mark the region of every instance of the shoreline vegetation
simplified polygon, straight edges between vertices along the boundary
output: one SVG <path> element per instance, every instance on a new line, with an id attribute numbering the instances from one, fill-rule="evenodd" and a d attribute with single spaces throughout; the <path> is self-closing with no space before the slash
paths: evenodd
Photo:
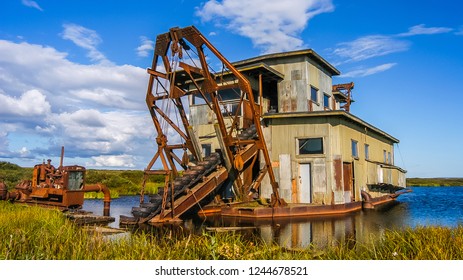
<path id="1" fill-rule="evenodd" d="M 168 229 L 147 231 L 133 229 L 132 233 L 112 238 L 90 228 L 77 225 L 66 217 L 59 211 L 55 210 L 0 201 L 0 240 L 0 259 L 7 260 L 184 260 L 452 260 L 463 259 L 463 225 L 454 228 L 440 227 L 421 227 L 398 230 L 385 230 L 381 236 L 362 243 L 354 240 L 342 240 L 322 249 L 311 245 L 304 249 L 288 249 L 273 243 L 267 243 L 257 236 L 243 235 L 231 232 L 203 232 L 199 234 L 189 234 L 184 232 L 172 238 L 173 232 Z M 87 183 L 101 182 L 110 187 L 111 194 L 124 195 L 137 195 L 143 178 L 143 171 L 131 170 L 91 170 L 87 171 Z M 20 180 L 29 179 L 32 173 L 32 168 L 23 168 L 10 163 L 0 162 L 0 179 L 12 189 Z M 452 178 L 436 179 L 411 178 L 409 182 L 412 186 L 422 185 L 463 186 L 463 179 Z M 152 177 L 148 184 L 150 193 L 163 184 L 164 180 L 162 176 Z"/>
<path id="2" fill-rule="evenodd" d="M 112 199 L 120 196 L 131 195 L 139 195 L 143 179 L 143 170 L 113 170 L 87 169 L 86 176 L 86 184 L 103 183 L 110 189 Z M 21 167 L 12 163 L 0 161 L 0 181 L 3 181 L 9 189 L 13 189 L 21 180 L 30 180 L 32 175 L 33 168 L 29 167 Z M 413 187 L 426 186 L 463 186 L 463 178 L 407 178 L 406 184 Z M 164 185 L 164 177 L 161 175 L 151 175 L 146 184 L 145 193 L 157 193 L 157 188 Z M 103 198 L 103 193 L 86 193 L 84 198 Z"/>
<path id="3" fill-rule="evenodd" d="M 302 249 L 292 249 L 281 247 L 273 243 L 266 243 L 257 236 L 244 236 L 240 234 L 227 232 L 217 233 L 203 231 L 199 234 L 180 234 L 172 239 L 172 232 L 167 229 L 161 232 L 134 231 L 130 234 L 115 238 L 107 238 L 100 232 L 74 224 L 58 211 L 34 206 L 28 206 L 0 201 L 0 240 L 0 259 L 7 260 L 459 260 L 463 259 L 463 225 L 455 228 L 435 227 L 421 227 L 396 231 L 387 229 L 382 236 L 372 241 L 361 243 L 354 240 L 344 240 L 323 248 L 309 247 Z"/>

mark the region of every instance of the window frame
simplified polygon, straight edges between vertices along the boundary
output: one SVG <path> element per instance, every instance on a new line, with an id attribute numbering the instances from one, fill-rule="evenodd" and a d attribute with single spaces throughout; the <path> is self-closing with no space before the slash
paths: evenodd
<path id="1" fill-rule="evenodd" d="M 326 109 L 331 110 L 330 105 L 330 100 L 331 96 L 326 93 L 323 93 L 323 107 Z"/>
<path id="2" fill-rule="evenodd" d="M 368 144 L 364 144 L 365 160 L 370 160 L 369 149 L 370 145 Z"/>
<path id="3" fill-rule="evenodd" d="M 310 99 L 313 102 L 317 104 L 319 104 L 319 99 L 318 97 L 319 89 L 315 87 L 312 85 L 310 85 L 311 90 Z M 315 100 L 314 97 L 314 90 L 315 92 Z"/>
<path id="4" fill-rule="evenodd" d="M 357 142 L 357 140 L 351 139 L 351 154 L 354 159 L 359 159 L 358 140 Z"/>
<path id="5" fill-rule="evenodd" d="M 299 156 L 307 156 L 320 155 L 324 155 L 325 153 L 325 149 L 324 145 L 325 141 L 324 142 L 324 137 L 299 137 L 297 138 L 296 139 L 296 155 Z M 317 150 L 317 151 L 305 153 L 301 153 L 301 146 L 300 141 L 302 140 L 320 140 L 321 142 L 321 149 Z"/>

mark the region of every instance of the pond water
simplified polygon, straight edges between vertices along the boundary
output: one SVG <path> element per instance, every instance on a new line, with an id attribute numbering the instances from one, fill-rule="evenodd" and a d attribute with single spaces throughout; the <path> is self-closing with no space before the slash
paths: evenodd
<path id="1" fill-rule="evenodd" d="M 456 227 L 463 224 L 463 187 L 411 187 L 412 192 L 400 196 L 397 201 L 380 210 L 366 210 L 347 215 L 327 218 L 282 219 L 271 222 L 252 222 L 229 218 L 219 218 L 204 220 L 200 218 L 187 221 L 180 225 L 183 232 L 201 232 L 204 228 L 237 226 L 251 228 L 254 234 L 258 234 L 265 240 L 269 242 L 276 242 L 282 246 L 290 248 L 298 248 L 305 247 L 310 243 L 323 247 L 334 242 L 340 242 L 353 240 L 360 241 L 366 241 L 381 235 L 387 229 L 400 229 L 421 226 L 435 226 Z M 111 216 L 115 217 L 116 221 L 108 226 L 119 228 L 119 215 L 126 215 L 131 216 L 131 208 L 139 204 L 139 196 L 124 196 L 111 201 Z M 103 204 L 102 200 L 86 200 L 82 209 L 98 214 L 102 214 Z"/>

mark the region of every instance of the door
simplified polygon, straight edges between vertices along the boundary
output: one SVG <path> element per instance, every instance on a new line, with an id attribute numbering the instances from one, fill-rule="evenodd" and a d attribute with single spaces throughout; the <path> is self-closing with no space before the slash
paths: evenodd
<path id="1" fill-rule="evenodd" d="M 311 176 L 311 164 L 309 163 L 299 164 L 299 187 L 300 185 L 299 194 L 299 202 L 302 203 L 310 203 L 312 202 L 311 195 L 312 191 Z"/>
<path id="2" fill-rule="evenodd" d="M 354 200 L 353 193 L 354 193 L 353 188 L 353 172 L 352 163 L 350 162 L 343 162 L 343 177 L 344 189 L 344 193 L 345 203 L 350 202 Z"/>

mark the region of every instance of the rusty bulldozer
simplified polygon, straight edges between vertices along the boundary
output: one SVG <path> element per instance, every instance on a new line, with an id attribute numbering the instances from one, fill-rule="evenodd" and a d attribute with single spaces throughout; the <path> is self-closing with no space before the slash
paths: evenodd
<path id="1" fill-rule="evenodd" d="M 60 165 L 57 169 L 52 165 L 50 160 L 46 163 L 38 164 L 34 166 L 33 172 L 31 180 L 25 180 L 16 185 L 14 190 L 8 191 L 7 186 L 0 182 L 0 200 L 4 200 L 57 208 L 63 211 L 82 208 L 84 201 L 84 193 L 89 192 L 103 192 L 104 196 L 104 203 L 103 216 L 110 216 L 110 206 L 111 198 L 109 189 L 105 185 L 99 184 L 85 184 L 85 179 L 86 171 L 85 167 L 76 165 L 67 166 L 63 166 L 64 146 L 61 151 Z"/>

